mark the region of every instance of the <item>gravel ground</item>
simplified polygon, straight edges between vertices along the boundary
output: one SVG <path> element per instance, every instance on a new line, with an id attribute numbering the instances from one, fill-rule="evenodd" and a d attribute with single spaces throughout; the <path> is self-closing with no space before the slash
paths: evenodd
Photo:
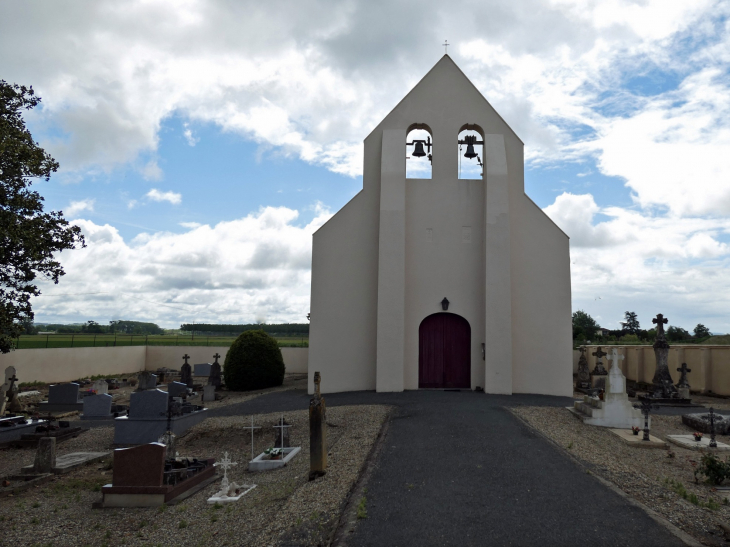
<path id="1" fill-rule="evenodd" d="M 516 407 L 509 410 L 549 438 L 586 466 L 588 470 L 613 483 L 629 495 L 654 510 L 682 530 L 706 545 L 726 545 L 725 536 L 718 523 L 730 524 L 730 507 L 728 503 L 729 492 L 719 492 L 707 484 L 694 482 L 694 466 L 700 462 L 701 453 L 669 444 L 669 449 L 647 449 L 629 446 L 606 429 L 584 424 L 564 408 L 529 407 Z M 693 432 L 681 422 L 681 417 L 653 415 L 651 434 L 665 440 L 668 434 L 688 434 Z M 688 495 L 695 494 L 700 504 L 696 505 L 682 498 L 678 492 L 683 488 Z M 718 441 L 730 444 L 730 439 L 718 437 Z M 707 508 L 708 502 L 714 504 L 715 509 Z"/>
<path id="2" fill-rule="evenodd" d="M 0 499 L 1 544 L 74 545 L 244 545 L 271 546 L 284 544 L 317 545 L 331 530 L 390 409 L 383 405 L 333 407 L 327 410 L 328 474 L 309 483 L 308 410 L 287 412 L 284 417 L 291 425 L 291 445 L 303 448 L 287 467 L 264 473 L 248 473 L 245 463 L 250 456 L 250 433 L 241 427 L 250 423 L 250 416 L 211 418 L 193 428 L 177 442 L 180 456 L 221 457 L 225 450 L 239 464 L 229 472 L 229 478 L 239 484 L 252 483 L 259 486 L 238 502 L 222 508 L 207 505 L 206 500 L 217 490 L 219 483 L 215 483 L 176 506 L 152 509 L 145 508 L 92 510 L 91 504 L 100 499 L 99 487 L 111 481 L 111 472 L 105 462 L 87 466 L 30 491 Z M 99 427 L 62 444 L 62 453 L 84 450 L 110 449 L 113 433 L 112 427 Z M 265 426 L 255 434 L 256 453 L 273 444 L 275 424 L 281 413 L 255 415 L 255 424 Z M 34 451 L 17 450 L 0 450 L 0 470 L 14 472 L 23 464 L 32 463 Z"/>

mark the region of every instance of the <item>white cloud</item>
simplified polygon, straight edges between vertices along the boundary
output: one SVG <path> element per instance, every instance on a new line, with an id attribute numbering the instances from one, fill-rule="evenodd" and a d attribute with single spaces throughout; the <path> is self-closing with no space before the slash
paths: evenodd
<path id="1" fill-rule="evenodd" d="M 180 222 L 179 225 L 185 228 L 192 229 L 198 228 L 199 227 L 203 225 L 203 224 L 196 222 Z"/>
<path id="2" fill-rule="evenodd" d="M 157 189 L 152 188 L 146 195 L 148 199 L 159 202 L 166 201 L 172 204 L 176 205 L 181 203 L 182 199 L 182 195 L 171 191 L 163 192 Z"/>
<path id="3" fill-rule="evenodd" d="M 128 317 L 143 318 L 171 327 L 194 320 L 202 322 L 251 322 L 264 316 L 269 321 L 303 321 L 309 309 L 311 255 L 311 235 L 332 216 L 328 210 L 320 210 L 312 221 L 304 226 L 297 226 L 298 211 L 282 207 L 267 207 L 240 219 L 211 226 L 198 225 L 181 234 L 166 233 L 142 234 L 127 243 L 115 228 L 83 220 L 77 221 L 86 238 L 87 248 L 61 253 L 59 257 L 67 274 L 59 285 L 41 283 L 43 295 L 34 300 L 35 312 L 47 320 L 72 321 L 81 318 L 99 318 Z M 91 285 L 100 294 L 85 295 Z M 53 294 L 69 295 L 54 299 Z"/>
<path id="4" fill-rule="evenodd" d="M 83 200 L 75 201 L 71 201 L 69 206 L 65 209 L 64 213 L 67 218 L 72 218 L 77 216 L 80 212 L 84 211 L 88 211 L 90 212 L 94 210 L 95 199 L 85 199 Z"/>
<path id="5" fill-rule="evenodd" d="M 200 139 L 194 136 L 192 130 L 187 122 L 183 124 L 184 128 L 183 134 L 189 146 L 194 147 Z"/>

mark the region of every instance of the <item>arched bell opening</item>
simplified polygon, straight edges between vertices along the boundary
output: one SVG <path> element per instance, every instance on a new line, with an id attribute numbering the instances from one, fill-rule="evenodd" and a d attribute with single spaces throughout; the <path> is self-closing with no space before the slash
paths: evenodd
<path id="1" fill-rule="evenodd" d="M 466 319 L 454 313 L 441 312 L 430 315 L 423 320 L 419 327 L 419 388 L 433 388 L 471 389 L 471 327 Z"/>
<path id="2" fill-rule="evenodd" d="M 418 123 L 410 126 L 407 133 L 406 146 L 406 178 L 421 179 L 432 179 L 432 162 L 433 146 L 432 133 L 429 127 L 425 124 Z"/>
<path id="3" fill-rule="evenodd" d="M 464 179 L 479 180 L 483 179 L 484 167 L 484 152 L 483 154 L 484 135 L 483 131 L 478 125 L 472 124 L 465 124 L 460 130 L 458 134 L 458 179 Z"/>

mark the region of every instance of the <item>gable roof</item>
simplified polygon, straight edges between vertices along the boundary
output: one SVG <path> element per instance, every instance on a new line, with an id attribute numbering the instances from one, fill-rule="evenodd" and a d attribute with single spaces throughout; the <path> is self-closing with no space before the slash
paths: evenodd
<path id="1" fill-rule="evenodd" d="M 421 79 L 391 110 L 371 132 L 367 135 L 366 140 L 379 129 L 382 124 L 405 102 L 406 102 L 411 94 L 421 86 L 427 85 L 427 81 L 439 75 L 440 73 L 455 69 L 461 81 L 462 85 L 467 85 L 469 89 L 474 91 L 485 102 L 487 106 L 504 124 L 509 131 L 524 145 L 525 144 L 511 127 L 482 94 L 479 90 L 464 73 L 448 54 L 444 54 L 441 58 Z"/>

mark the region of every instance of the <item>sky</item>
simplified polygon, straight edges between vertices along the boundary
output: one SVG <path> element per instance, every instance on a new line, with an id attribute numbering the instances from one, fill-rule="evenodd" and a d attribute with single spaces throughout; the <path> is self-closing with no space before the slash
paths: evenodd
<path id="1" fill-rule="evenodd" d="M 42 295 L 33 299 L 37 322 L 141 320 L 174 329 L 183 323 L 305 322 L 309 304 L 312 233 L 362 188 L 362 140 L 444 54 L 444 40 L 453 59 L 525 143 L 525 191 L 571 238 L 572 310 L 585 310 L 605 328 L 619 328 L 625 311 L 635 311 L 643 329 L 657 312 L 690 332 L 699 322 L 717 333 L 730 332 L 730 5 L 724 1 L 525 0 L 464 0 L 456 7 L 432 0 L 415 3 L 372 0 L 259 2 L 178 0 L 112 1 L 39 0 L 32 2 L 0 2 L 0 80 L 32 86 L 44 102 L 24 118 L 35 139 L 61 164 L 57 174 L 32 186 L 44 196 L 47 209 L 59 210 L 85 233 L 87 248 L 59 253 L 66 273 L 57 286 L 41 280 Z"/>

